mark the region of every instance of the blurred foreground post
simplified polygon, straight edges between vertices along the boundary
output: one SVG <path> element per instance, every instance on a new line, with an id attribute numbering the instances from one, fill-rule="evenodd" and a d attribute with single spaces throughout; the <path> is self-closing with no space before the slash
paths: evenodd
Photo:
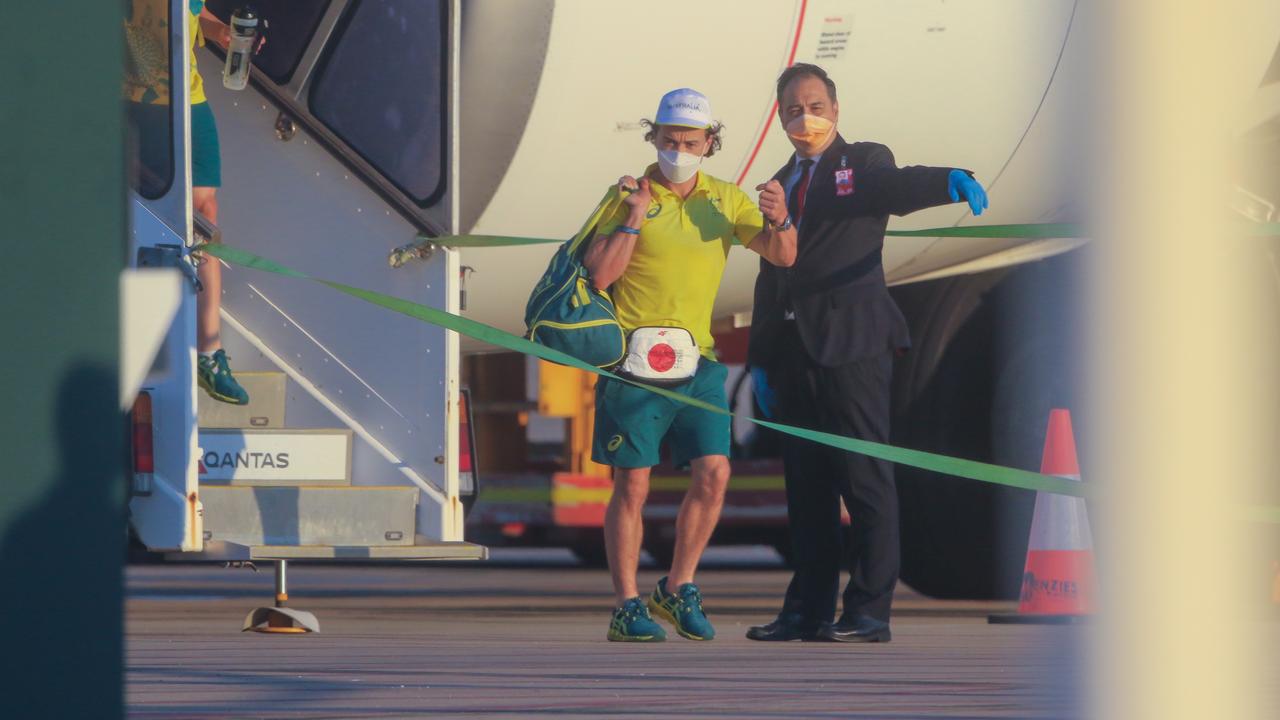
<path id="1" fill-rule="evenodd" d="M 1247 506 L 1274 501 L 1278 356 L 1274 337 L 1280 324 L 1276 278 L 1268 268 L 1268 243 L 1238 231 L 1244 219 L 1228 210 L 1243 113 L 1263 83 L 1280 41 L 1280 4 L 1270 0 L 1233 0 L 1211 4 L 1134 0 L 1089 5 L 1085 27 L 1096 39 L 1099 83 L 1095 113 L 1093 234 L 1097 257 L 1093 293 L 1090 381 L 1097 422 L 1085 430 L 1101 464 L 1090 477 L 1103 490 L 1096 506 L 1101 598 L 1093 662 L 1096 717 L 1132 720 L 1147 718 L 1273 718 L 1275 658 L 1267 644 L 1275 629 L 1261 618 L 1270 554 L 1265 526 L 1247 519 Z"/>
<path id="2" fill-rule="evenodd" d="M 5 718 L 117 718 L 123 716 L 122 565 L 125 550 L 124 507 L 125 430 L 118 394 L 118 291 L 125 247 L 124 133 L 122 128 L 123 2 L 109 2 L 42 2 L 6 4 L 6 37 L 0 45 L 0 225 L 0 459 L 0 648 L 0 674 L 5 690 L 0 712 Z"/>

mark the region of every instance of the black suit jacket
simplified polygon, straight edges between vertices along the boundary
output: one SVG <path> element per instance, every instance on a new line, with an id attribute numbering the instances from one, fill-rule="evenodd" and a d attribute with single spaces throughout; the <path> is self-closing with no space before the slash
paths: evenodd
<path id="1" fill-rule="evenodd" d="M 821 158 L 813 173 L 799 230 L 797 260 L 791 268 L 778 268 L 762 260 L 756 283 L 748 360 L 754 367 L 773 368 L 779 356 L 778 347 L 788 308 L 794 311 L 798 332 L 808 354 L 820 365 L 832 367 L 910 346 L 906 321 L 886 290 L 881 253 L 889 214 L 904 215 L 921 209 L 949 203 L 948 178 L 952 168 L 912 166 L 898 169 L 887 146 L 868 142 L 846 143 L 839 135 Z M 853 193 L 838 196 L 835 172 L 844 168 L 853 170 Z M 773 177 L 783 184 L 797 162 L 795 157 Z"/>

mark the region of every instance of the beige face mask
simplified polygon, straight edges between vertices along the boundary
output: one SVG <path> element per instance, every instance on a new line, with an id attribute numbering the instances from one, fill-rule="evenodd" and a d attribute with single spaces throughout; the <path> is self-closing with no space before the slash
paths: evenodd
<path id="1" fill-rule="evenodd" d="M 795 118 L 786 124 L 785 129 L 788 137 L 792 139 L 801 153 L 808 154 L 813 154 L 823 148 L 835 132 L 835 123 L 823 117 L 807 114 Z"/>

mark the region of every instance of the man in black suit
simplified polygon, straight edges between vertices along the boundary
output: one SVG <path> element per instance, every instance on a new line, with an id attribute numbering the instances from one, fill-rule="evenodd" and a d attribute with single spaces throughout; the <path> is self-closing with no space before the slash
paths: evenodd
<path id="1" fill-rule="evenodd" d="M 910 345 L 905 319 L 887 292 L 881 257 L 888 217 L 965 199 L 976 216 L 987 206 L 986 193 L 966 170 L 931 167 L 896 167 L 891 150 L 877 143 L 847 143 L 836 131 L 839 108 L 834 84 L 820 67 L 801 63 L 786 69 L 777 82 L 779 116 L 797 153 L 774 177 L 786 190 L 791 222 L 799 228 L 797 259 L 793 267 L 780 269 L 763 262 L 756 282 L 749 354 L 760 398 L 776 394 L 779 422 L 882 443 L 889 439 L 891 373 L 894 355 Z M 746 637 L 756 640 L 822 639 L 846 642 L 888 642 L 890 606 L 899 571 L 899 525 L 897 497 L 890 463 L 786 437 L 782 442 L 795 571 L 778 618 L 769 624 L 750 628 Z M 843 594 L 843 614 L 833 624 L 840 567 L 847 557 L 851 579 Z M 852 520 L 848 534 L 842 537 L 840 506 L 842 498 Z"/>

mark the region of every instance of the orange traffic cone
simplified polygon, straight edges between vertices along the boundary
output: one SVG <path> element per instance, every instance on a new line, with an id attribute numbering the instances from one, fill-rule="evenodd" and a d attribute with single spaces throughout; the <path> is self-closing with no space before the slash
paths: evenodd
<path id="1" fill-rule="evenodd" d="M 1095 574 L 1090 527 L 1083 498 L 1039 492 L 1036 499 L 1024 572 L 1018 614 L 991 615 L 988 620 L 993 623 L 1069 623 L 1081 621 L 1095 611 Z M 1041 473 L 1081 480 L 1069 410 L 1053 409 L 1050 416 L 1041 469 Z"/>

